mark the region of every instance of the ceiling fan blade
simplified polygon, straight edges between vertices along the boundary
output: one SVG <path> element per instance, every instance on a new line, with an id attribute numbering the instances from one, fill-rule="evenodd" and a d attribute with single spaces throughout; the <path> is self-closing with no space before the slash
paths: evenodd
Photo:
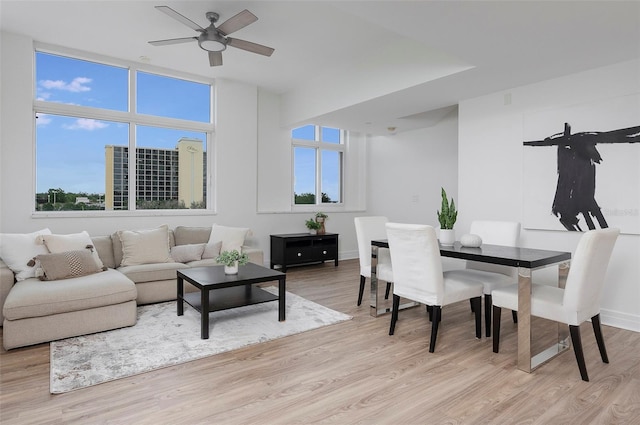
<path id="1" fill-rule="evenodd" d="M 197 31 L 204 31 L 204 28 L 203 28 L 194 22 L 179 13 L 167 6 L 155 6 L 156 9 L 163 12 L 173 18 L 177 20 L 187 26 Z"/>
<path id="2" fill-rule="evenodd" d="M 169 39 L 161 40 L 149 41 L 149 44 L 151 44 L 155 46 L 162 46 L 176 44 L 184 43 L 188 42 L 195 41 L 199 38 L 196 37 L 187 37 L 183 38 Z"/>
<path id="3" fill-rule="evenodd" d="M 223 64 L 222 57 L 222 52 L 217 52 L 209 51 L 208 55 L 209 57 L 210 66 L 220 66 Z"/>
<path id="4" fill-rule="evenodd" d="M 217 27 L 218 31 L 226 35 L 230 34 L 245 27 L 250 24 L 258 20 L 258 19 L 254 14 L 249 11 L 245 9 L 234 16 L 230 18 L 221 24 Z"/>
<path id="5" fill-rule="evenodd" d="M 227 38 L 228 45 L 244 50 L 254 53 L 260 54 L 266 56 L 271 56 L 275 49 L 266 46 L 251 42 L 239 39 L 233 38 Z"/>

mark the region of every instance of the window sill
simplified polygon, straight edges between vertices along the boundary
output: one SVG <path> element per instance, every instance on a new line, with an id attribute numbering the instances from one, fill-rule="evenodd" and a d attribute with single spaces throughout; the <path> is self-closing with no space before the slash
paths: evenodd
<path id="1" fill-rule="evenodd" d="M 180 209 L 173 209 L 171 210 L 146 210 L 124 211 L 68 211 L 46 212 L 32 212 L 31 217 L 35 219 L 68 218 L 93 218 L 108 217 L 112 218 L 125 217 L 147 217 L 170 216 L 208 216 L 217 215 L 216 211 L 204 209 L 200 210 Z"/>

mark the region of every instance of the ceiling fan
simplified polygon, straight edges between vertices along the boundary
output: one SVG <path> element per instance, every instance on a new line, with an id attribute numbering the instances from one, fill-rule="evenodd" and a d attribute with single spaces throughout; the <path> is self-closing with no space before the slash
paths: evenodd
<path id="1" fill-rule="evenodd" d="M 206 18 L 211 22 L 208 27 L 204 28 L 167 6 L 155 6 L 156 9 L 166 14 L 200 33 L 198 36 L 170 39 L 151 41 L 149 43 L 155 46 L 161 46 L 196 41 L 203 50 L 208 51 L 210 66 L 219 66 L 223 64 L 222 57 L 222 52 L 229 46 L 270 57 L 274 49 L 263 45 L 235 38 L 228 37 L 228 35 L 245 27 L 254 22 L 258 19 L 255 15 L 246 9 L 227 20 L 218 26 L 215 25 L 219 18 L 219 14 L 214 12 L 206 12 Z"/>

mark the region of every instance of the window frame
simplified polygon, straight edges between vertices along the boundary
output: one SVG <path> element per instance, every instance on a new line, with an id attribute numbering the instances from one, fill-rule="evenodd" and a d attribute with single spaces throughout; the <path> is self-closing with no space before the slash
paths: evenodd
<path id="1" fill-rule="evenodd" d="M 206 179 L 206 205 L 204 209 L 136 209 L 136 155 L 129 155 L 128 210 L 57 211 L 38 211 L 32 206 L 32 217 L 43 217 L 88 216 L 86 217 L 141 215 L 149 216 L 166 215 L 198 215 L 215 213 L 215 190 L 214 173 L 211 165 L 215 164 L 214 149 L 215 80 L 140 63 L 121 60 L 71 49 L 35 42 L 33 52 L 32 102 L 33 122 L 33 163 L 34 181 L 31 197 L 35 199 L 37 191 L 35 175 L 38 169 L 36 155 L 37 144 L 36 129 L 38 114 L 48 114 L 125 123 L 129 126 L 129 139 L 128 144 L 129 152 L 136 152 L 136 126 L 148 126 L 204 133 L 208 168 Z M 121 111 L 38 100 L 36 96 L 36 53 L 44 53 L 93 62 L 104 65 L 124 68 L 128 70 L 128 111 Z M 136 77 L 137 71 L 209 85 L 210 114 L 209 123 L 136 113 Z"/>
<path id="2" fill-rule="evenodd" d="M 349 133 L 347 130 L 338 128 L 311 124 L 308 124 L 291 129 L 291 168 L 292 172 L 291 187 L 291 203 L 293 211 L 315 211 L 321 208 L 325 210 L 340 209 L 344 208 L 345 202 L 345 172 L 346 156 Z M 313 204 L 295 204 L 295 147 L 311 148 L 315 150 L 315 198 L 316 202 Z M 340 202 L 322 203 L 322 151 L 331 151 L 341 153 L 340 176 Z M 329 128 L 334 128 L 340 131 L 340 139 L 339 143 L 320 141 L 322 127 Z M 308 125 L 314 126 L 314 140 L 299 139 L 293 138 L 293 131 Z"/>

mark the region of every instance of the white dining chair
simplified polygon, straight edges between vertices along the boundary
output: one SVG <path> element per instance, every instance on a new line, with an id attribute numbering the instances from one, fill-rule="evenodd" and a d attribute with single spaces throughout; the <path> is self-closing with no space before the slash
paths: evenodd
<path id="1" fill-rule="evenodd" d="M 387 223 L 386 227 L 392 265 L 394 270 L 393 305 L 389 334 L 393 336 L 398 318 L 399 302 L 402 297 L 425 304 L 430 307 L 431 333 L 429 352 L 434 352 L 442 307 L 461 301 L 471 300 L 475 308 L 476 337 L 481 339 L 481 298 L 483 289 L 482 284 L 476 281 L 448 277 L 448 272 L 443 272 L 439 246 L 434 227 L 427 225 L 392 223 Z"/>
<path id="2" fill-rule="evenodd" d="M 619 234 L 619 229 L 609 228 L 588 231 L 581 237 L 571 264 L 564 289 L 546 285 L 532 284 L 531 305 L 531 315 L 569 325 L 571 339 L 582 380 L 589 381 L 584 358 L 579 325 L 590 318 L 603 363 L 609 363 L 600 323 L 600 304 L 605 280 L 605 276 L 615 242 Z M 501 308 L 507 308 L 517 312 L 518 304 L 518 285 L 511 285 L 493 291 L 493 351 L 498 354 L 499 348 Z"/>
<path id="3" fill-rule="evenodd" d="M 359 253 L 360 271 L 360 285 L 357 306 L 361 305 L 363 295 L 365 287 L 366 278 L 371 278 L 371 240 L 387 239 L 385 225 L 388 221 L 387 217 L 381 216 L 370 216 L 368 217 L 355 217 L 354 220 Z M 393 279 L 393 275 L 389 253 L 389 250 L 385 248 L 378 248 L 376 275 L 379 280 L 387 282 L 385 294 L 385 299 L 388 299 Z"/>
<path id="4" fill-rule="evenodd" d="M 483 283 L 485 322 L 486 337 L 491 337 L 491 315 L 492 297 L 491 293 L 495 289 L 509 285 L 517 282 L 517 268 L 481 262 L 467 261 L 465 269 L 450 270 L 451 276 L 455 276 L 466 279 L 475 279 Z M 501 221 L 472 221 L 470 229 L 470 233 L 480 236 L 483 244 L 501 245 L 514 247 L 518 245 L 521 226 L 519 222 Z M 517 320 L 517 316 L 514 312 L 513 319 L 515 323 Z"/>

